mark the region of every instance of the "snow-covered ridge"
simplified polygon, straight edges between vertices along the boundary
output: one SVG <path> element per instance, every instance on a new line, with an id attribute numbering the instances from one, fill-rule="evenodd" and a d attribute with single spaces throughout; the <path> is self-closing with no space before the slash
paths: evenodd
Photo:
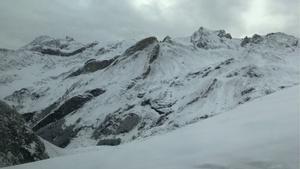
<path id="1" fill-rule="evenodd" d="M 70 151 L 71 155 L 41 161 L 28 164 L 10 167 L 7 169 L 63 169 L 67 168 L 78 169 L 94 169 L 98 168 L 113 169 L 120 168 L 127 169 L 183 169 L 249 169 L 294 169 L 299 168 L 299 118 L 300 112 L 299 107 L 300 91 L 300 87 L 296 86 L 270 95 L 242 105 L 230 111 L 197 123 L 182 128 L 164 135 L 155 136 L 145 140 L 139 140 L 116 147 L 109 147 L 105 146 L 91 147 L 74 151 Z"/>
<path id="2" fill-rule="evenodd" d="M 108 44 L 94 43 L 82 44 L 69 37 L 62 39 L 57 39 L 46 36 L 39 37 L 21 49 L 5 52 L 0 52 L 0 98 L 15 106 L 26 118 L 30 126 L 42 126 L 34 128 L 39 135 L 50 142 L 60 147 L 73 148 L 104 144 L 115 145 L 160 133 L 164 133 L 195 122 L 209 118 L 232 109 L 244 103 L 286 88 L 299 84 L 299 38 L 281 33 L 274 33 L 263 36 L 255 35 L 250 38 L 239 39 L 230 36 L 226 31 L 220 30 L 215 31 L 201 28 L 190 36 L 182 38 L 175 38 L 167 37 L 161 41 L 154 37 L 146 38 L 140 41 L 122 41 Z M 91 91 L 106 91 L 95 95 Z"/>

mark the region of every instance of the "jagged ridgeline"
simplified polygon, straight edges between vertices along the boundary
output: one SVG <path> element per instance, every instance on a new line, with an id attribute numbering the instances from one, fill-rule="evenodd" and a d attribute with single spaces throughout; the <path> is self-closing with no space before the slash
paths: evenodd
<path id="1" fill-rule="evenodd" d="M 17 50 L 0 49 L 0 90 L 1 98 L 15 107 L 20 114 L 24 117 L 27 123 L 39 136 L 60 147 L 72 148 L 95 145 L 116 145 L 139 138 L 169 131 L 197 121 L 204 120 L 218 114 L 229 110 L 244 103 L 294 85 L 299 84 L 299 69 L 297 63 L 299 63 L 299 38 L 282 33 L 272 33 L 265 35 L 255 35 L 241 39 L 233 37 L 224 30 L 210 30 L 202 27 L 190 36 L 181 38 L 176 38 L 168 36 L 161 40 L 154 37 L 150 37 L 140 40 L 125 40 L 107 44 L 99 42 L 83 44 L 69 37 L 58 39 L 47 36 L 38 37 L 30 43 Z"/>

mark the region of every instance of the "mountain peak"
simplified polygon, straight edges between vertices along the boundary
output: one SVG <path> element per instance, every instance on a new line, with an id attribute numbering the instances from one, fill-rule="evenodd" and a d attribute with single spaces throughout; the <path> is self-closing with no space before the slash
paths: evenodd
<path id="1" fill-rule="evenodd" d="M 241 45 L 243 47 L 257 45 L 264 45 L 264 47 L 280 48 L 295 47 L 300 46 L 298 45 L 299 39 L 291 35 L 286 34 L 281 32 L 277 32 L 275 33 L 270 33 L 264 36 L 262 35 L 255 34 L 251 37 L 247 37 L 247 36 L 242 40 Z"/>
<path id="2" fill-rule="evenodd" d="M 202 27 L 201 27 L 196 31 L 195 31 L 191 37 L 190 41 L 197 47 L 199 48 L 210 49 L 225 47 L 227 48 L 230 47 L 230 43 L 226 43 L 232 39 L 231 35 L 224 30 L 210 30 L 206 28 Z"/>
<path id="3" fill-rule="evenodd" d="M 39 51 L 41 47 L 42 48 L 56 48 L 63 49 L 67 47 L 68 47 L 70 42 L 74 42 L 74 39 L 68 36 L 65 36 L 67 37 L 63 39 L 55 38 L 51 37 L 47 35 L 41 35 L 36 38 L 27 45 L 26 44 L 25 48 L 28 49 L 35 51 Z"/>
<path id="4" fill-rule="evenodd" d="M 55 38 L 45 35 L 43 35 L 36 38 L 31 42 L 22 49 L 24 49 L 39 52 L 43 54 L 53 55 L 64 56 L 71 56 L 82 52 L 86 49 L 94 46 L 98 44 L 98 42 L 93 42 L 89 44 L 83 44 L 74 40 L 74 38 L 67 36 L 63 39 Z"/>

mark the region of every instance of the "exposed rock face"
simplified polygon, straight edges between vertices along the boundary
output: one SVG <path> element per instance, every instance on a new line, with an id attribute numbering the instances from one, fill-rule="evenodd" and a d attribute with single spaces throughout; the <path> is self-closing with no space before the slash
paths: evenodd
<path id="1" fill-rule="evenodd" d="M 60 56 L 64 56 L 66 57 L 75 55 L 80 53 L 87 49 L 92 47 L 98 44 L 96 43 L 92 43 L 90 44 L 89 44 L 85 46 L 74 50 L 69 52 L 65 52 L 57 49 L 49 49 L 51 48 L 44 49 L 40 49 L 39 52 L 43 53 L 41 54 L 55 55 Z"/>
<path id="2" fill-rule="evenodd" d="M 137 114 L 133 113 L 129 113 L 122 117 L 119 117 L 117 114 L 113 115 L 115 114 L 108 115 L 105 119 L 95 131 L 94 130 L 93 137 L 97 139 L 101 137 L 102 136 L 113 135 L 117 135 L 121 133 L 125 133 L 130 131 L 135 127 L 136 127 L 140 120 L 140 118 Z"/>
<path id="3" fill-rule="evenodd" d="M 75 96 L 71 98 L 66 101 L 57 109 L 52 113 L 48 115 L 38 122 L 33 128 L 34 131 L 36 131 L 45 126 L 51 123 L 61 119 L 70 113 L 82 107 L 82 106 L 93 98 L 98 96 L 104 93 L 105 91 L 105 90 L 97 88 L 98 89 L 95 89 L 87 91 L 82 95 Z"/>
<path id="4" fill-rule="evenodd" d="M 60 119 L 54 123 L 50 123 L 50 124 L 38 130 L 37 133 L 40 136 L 44 139 L 59 147 L 63 148 L 67 146 L 70 142 L 73 137 L 75 137 L 79 130 L 78 129 L 74 129 L 74 127 L 73 125 L 69 126 L 65 126 L 64 124 L 65 120 L 64 119 Z"/>
<path id="5" fill-rule="evenodd" d="M 225 77 L 230 78 L 240 75 L 243 77 L 248 78 L 260 78 L 264 76 L 263 74 L 256 65 L 250 65 L 242 67 L 239 70 L 231 72 Z"/>
<path id="6" fill-rule="evenodd" d="M 91 73 L 96 71 L 101 70 L 109 66 L 115 59 L 114 57 L 113 59 L 105 60 L 98 61 L 94 59 L 89 60 L 85 63 L 83 67 L 74 72 L 69 75 L 69 77 L 77 76 L 82 74 Z"/>
<path id="7" fill-rule="evenodd" d="M 158 58 L 160 49 L 160 47 L 157 43 L 157 45 L 155 45 L 152 51 L 149 55 L 149 64 L 150 64 Z"/>
<path id="8" fill-rule="evenodd" d="M 176 104 L 176 100 L 172 100 L 171 95 L 171 93 L 167 92 L 162 92 L 157 98 L 153 99 L 146 99 L 141 102 L 141 106 L 149 106 L 149 107 L 160 115 L 167 115 L 175 111 L 172 108 L 173 105 Z"/>
<path id="9" fill-rule="evenodd" d="M 140 118 L 137 114 L 131 113 L 129 114 L 122 120 L 121 120 L 116 132 L 119 133 L 123 133 L 131 131 L 138 123 L 140 119 Z"/>
<path id="10" fill-rule="evenodd" d="M 298 45 L 299 40 L 296 38 L 292 36 L 279 32 L 277 33 L 271 33 L 264 36 L 260 36 L 262 35 L 255 34 L 250 38 L 246 36 L 241 42 L 241 46 L 244 47 L 248 45 L 252 45 L 261 44 L 267 45 L 264 47 L 281 48 L 297 47 Z"/>
<path id="11" fill-rule="evenodd" d="M 163 40 L 162 42 L 171 43 L 172 43 L 172 38 L 170 36 L 166 36 Z"/>
<path id="12" fill-rule="evenodd" d="M 226 31 L 225 30 L 221 30 L 218 32 L 218 36 L 221 38 L 233 39 L 232 38 L 232 37 L 230 33 L 226 33 Z"/>
<path id="13" fill-rule="evenodd" d="M 246 36 L 245 39 L 244 37 L 241 43 L 242 48 L 243 47 L 247 45 L 246 44 L 250 43 L 251 39 L 250 38 Z"/>
<path id="14" fill-rule="evenodd" d="M 22 89 L 14 91 L 11 95 L 5 97 L 4 100 L 9 101 L 15 103 L 15 105 L 14 105 L 17 111 L 18 110 L 20 109 L 23 108 L 24 102 L 27 98 L 28 99 L 35 100 L 41 97 L 40 96 L 40 95 L 31 91 L 31 90 L 26 88 L 22 88 Z"/>
<path id="15" fill-rule="evenodd" d="M 34 117 L 36 112 L 30 112 L 22 114 L 22 116 L 26 123 L 29 123 L 33 120 L 33 116 Z"/>
<path id="16" fill-rule="evenodd" d="M 36 131 L 43 127 L 64 117 L 70 113 L 78 109 L 84 105 L 87 102 L 93 98 L 93 96 L 91 95 L 78 95 L 80 96 L 75 96 L 71 98 L 65 102 L 56 110 L 52 113 L 47 116 L 40 121 L 33 127 L 33 130 Z"/>
<path id="17" fill-rule="evenodd" d="M 210 31 L 202 27 L 200 27 L 198 31 L 194 32 L 190 40 L 196 47 L 206 49 L 212 49 L 219 48 L 223 47 L 230 48 L 230 43 L 228 43 L 232 38 L 230 34 L 225 32 L 224 30 L 212 31 Z"/>
<path id="18" fill-rule="evenodd" d="M 146 38 L 138 42 L 134 45 L 128 49 L 124 52 L 124 55 L 131 55 L 137 52 L 138 51 L 140 51 L 144 49 L 150 45 L 158 42 L 157 38 L 155 37 L 150 37 Z"/>
<path id="19" fill-rule="evenodd" d="M 71 139 L 75 137 L 81 128 L 76 128 L 75 130 L 75 125 L 66 126 L 64 117 L 69 114 L 76 111 L 93 98 L 105 93 L 105 90 L 98 88 L 86 91 L 84 94 L 75 96 L 65 101 L 59 106 L 59 102 L 54 103 L 47 108 L 48 110 L 44 110 L 45 115 L 40 117 L 42 119 L 36 119 L 30 122 L 34 124 L 32 129 L 41 137 L 57 146 L 64 148 L 70 143 Z M 26 116 L 30 116 L 32 115 L 27 113 Z"/>
<path id="20" fill-rule="evenodd" d="M 264 39 L 263 37 L 257 34 L 255 34 L 251 37 L 253 38 L 248 38 L 247 36 L 242 40 L 241 45 L 243 47 L 250 43 L 255 44 L 261 43 Z"/>
<path id="21" fill-rule="evenodd" d="M 119 138 L 115 139 L 106 139 L 100 140 L 97 144 L 98 146 L 103 145 L 115 146 L 120 144 L 121 143 L 121 139 Z"/>
<path id="22" fill-rule="evenodd" d="M 1 139 L 0 140 L 0 167 L 8 166 L 11 165 L 15 165 L 40 160 L 48 158 L 48 156 L 45 151 L 45 148 L 42 142 L 30 129 L 25 126 L 25 122 L 17 112 L 4 102 L 0 100 L 0 135 Z"/>
<path id="23" fill-rule="evenodd" d="M 0 48 L 0 52 L 4 53 L 8 52 L 13 51 L 13 50 L 2 48 Z"/>
<path id="24" fill-rule="evenodd" d="M 25 48 L 45 54 L 51 55 L 64 56 L 66 57 L 75 55 L 82 52 L 87 49 L 92 47 L 98 44 L 99 43 L 95 42 L 85 45 L 75 42 L 73 38 L 67 36 L 65 39 L 55 39 L 48 36 L 40 36 L 30 43 L 29 45 L 25 46 Z"/>

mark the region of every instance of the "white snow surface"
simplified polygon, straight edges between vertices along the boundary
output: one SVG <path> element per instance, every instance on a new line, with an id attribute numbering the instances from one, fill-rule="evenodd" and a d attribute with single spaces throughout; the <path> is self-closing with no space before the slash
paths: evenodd
<path id="1" fill-rule="evenodd" d="M 98 147 L 91 147 L 82 149 L 75 154 L 55 158 L 16 166 L 9 167 L 6 169 L 105 169 L 201 169 L 299 169 L 299 153 L 299 139 L 300 133 L 299 128 L 300 106 L 299 108 L 300 90 L 300 86 L 296 86 L 272 94 L 242 105 L 232 110 L 196 123 L 181 128 L 163 135 L 158 135 L 144 139 L 135 141 L 115 147 L 104 146 Z"/>
<path id="2" fill-rule="evenodd" d="M 45 146 L 45 151 L 48 155 L 51 158 L 61 156 L 68 154 L 65 150 L 61 148 L 54 145 L 47 141 L 42 138 L 40 138 L 44 144 Z"/>

